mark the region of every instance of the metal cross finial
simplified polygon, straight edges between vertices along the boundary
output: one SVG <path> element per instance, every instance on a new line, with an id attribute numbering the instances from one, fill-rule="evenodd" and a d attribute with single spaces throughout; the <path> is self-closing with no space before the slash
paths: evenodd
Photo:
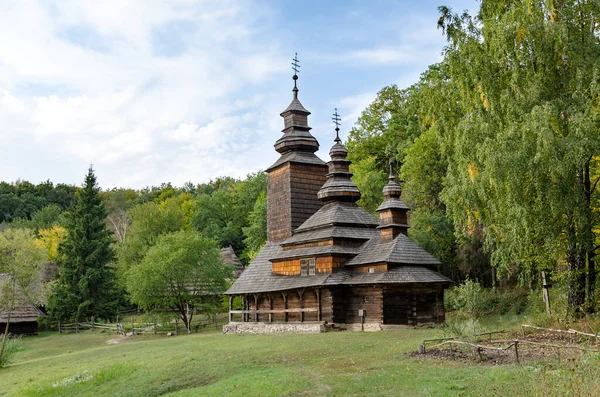
<path id="1" fill-rule="evenodd" d="M 299 61 L 297 57 L 297 51 L 296 53 L 292 63 L 293 69 L 295 73 L 295 75 L 299 72 L 300 64 L 299 66 Z"/>
<path id="2" fill-rule="evenodd" d="M 296 86 L 296 82 L 298 78 L 298 74 L 300 66 L 299 63 L 297 56 L 297 52 L 296 51 L 295 56 L 292 61 L 292 68 L 294 71 L 295 72 L 293 76 L 294 84 L 294 88 L 298 88 Z"/>
<path id="3" fill-rule="evenodd" d="M 387 179 L 391 180 L 395 179 L 394 175 L 393 174 L 393 160 L 391 152 L 390 151 L 389 164 L 389 178 Z"/>
<path id="4" fill-rule="evenodd" d="M 337 108 L 335 108 L 335 111 L 332 118 L 333 122 L 336 126 L 335 130 L 336 132 L 336 137 L 334 141 L 336 142 L 340 142 L 339 133 L 340 127 L 339 129 L 341 119 L 337 111 Z"/>

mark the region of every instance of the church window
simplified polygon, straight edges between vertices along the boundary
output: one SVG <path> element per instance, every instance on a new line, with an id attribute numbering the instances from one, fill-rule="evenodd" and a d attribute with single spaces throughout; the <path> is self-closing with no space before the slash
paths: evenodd
<path id="1" fill-rule="evenodd" d="M 314 275 L 316 274 L 316 267 L 315 260 L 316 259 L 313 258 L 309 259 L 304 259 L 300 260 L 300 272 L 301 276 L 305 276 Z"/>

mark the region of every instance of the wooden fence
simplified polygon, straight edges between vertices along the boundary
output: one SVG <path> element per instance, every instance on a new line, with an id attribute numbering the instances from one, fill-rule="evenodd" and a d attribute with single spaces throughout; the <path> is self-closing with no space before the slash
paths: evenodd
<path id="1" fill-rule="evenodd" d="M 64 323 L 58 322 L 58 329 L 60 334 L 67 333 L 77 333 L 84 330 L 92 330 L 94 333 L 96 330 L 112 332 L 122 335 L 132 334 L 133 335 L 151 335 L 170 334 L 177 335 L 181 333 L 194 333 L 209 329 L 213 327 L 218 330 L 223 325 L 227 323 L 228 318 L 226 312 L 217 316 L 216 320 L 209 318 L 205 318 L 193 320 L 190 324 L 189 330 L 181 320 L 177 319 L 173 321 L 160 323 L 161 322 L 142 322 L 132 316 L 130 322 L 104 323 L 100 323 L 92 321 L 88 322 Z"/>
<path id="2" fill-rule="evenodd" d="M 427 342 L 440 342 L 434 345 L 431 345 L 427 348 L 432 349 L 448 345 L 452 355 L 458 346 L 465 346 L 470 348 L 475 356 L 475 353 L 481 361 L 482 359 L 482 351 L 486 350 L 495 351 L 499 353 L 514 350 L 514 358 L 516 363 L 519 363 L 519 345 L 530 345 L 545 348 L 550 348 L 557 353 L 557 356 L 560 362 L 560 349 L 598 352 L 599 350 L 581 346 L 573 345 L 573 335 L 579 335 L 587 337 L 591 337 L 598 341 L 600 340 L 600 336 L 571 329 L 567 330 L 559 330 L 533 326 L 527 325 L 521 325 L 522 337 L 525 338 L 525 329 L 553 332 L 569 335 L 569 345 L 560 345 L 549 343 L 541 343 L 522 339 L 504 340 L 492 340 L 491 335 L 502 333 L 506 331 L 496 331 L 477 334 L 472 336 L 475 337 L 489 336 L 489 344 L 505 344 L 505 347 L 488 346 L 477 343 L 473 343 L 454 337 L 431 339 L 424 339 L 417 349 L 420 354 L 426 354 L 426 346 Z"/>

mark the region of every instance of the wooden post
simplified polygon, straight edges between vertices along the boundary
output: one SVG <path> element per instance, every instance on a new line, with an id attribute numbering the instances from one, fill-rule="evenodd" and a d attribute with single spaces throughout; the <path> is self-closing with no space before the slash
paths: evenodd
<path id="1" fill-rule="evenodd" d="M 304 304 L 303 297 L 304 289 L 300 289 L 302 290 L 298 290 L 297 292 L 299 296 L 300 306 L 301 309 L 304 309 Z M 304 320 L 304 311 L 301 311 L 300 314 L 300 321 L 303 322 Z"/>
<path id="2" fill-rule="evenodd" d="M 268 293 L 267 296 L 269 304 L 269 308 L 272 312 L 273 308 L 273 301 L 272 297 L 270 293 Z M 273 313 L 270 312 L 268 316 L 270 324 L 273 320 Z"/>
<path id="3" fill-rule="evenodd" d="M 258 314 L 258 304 L 259 294 L 254 294 L 254 299 L 255 303 L 254 308 L 254 318 L 255 322 L 257 322 L 259 321 Z"/>
<path id="4" fill-rule="evenodd" d="M 515 346 L 515 358 L 518 365 L 519 363 L 518 346 L 518 341 L 515 341 L 514 348 Z"/>
<path id="5" fill-rule="evenodd" d="M 132 313 L 131 321 L 132 327 L 132 335 L 135 335 L 134 321 L 134 317 Z"/>
<path id="6" fill-rule="evenodd" d="M 95 319 L 93 315 L 91 318 L 91 325 L 92 331 L 94 334 L 95 330 L 95 323 L 94 325 Z"/>
<path id="7" fill-rule="evenodd" d="M 175 334 L 178 335 L 178 320 L 176 317 L 175 322 Z"/>
<path id="8" fill-rule="evenodd" d="M 233 322 L 233 315 L 231 311 L 232 311 L 233 296 L 230 295 L 229 298 L 229 322 Z"/>
<path id="9" fill-rule="evenodd" d="M 186 325 L 187 329 L 187 333 L 190 334 L 191 332 L 190 321 L 189 304 L 190 303 L 186 303 L 186 319 L 187 323 Z"/>
<path id="10" fill-rule="evenodd" d="M 154 321 L 154 325 L 153 323 L 154 329 L 154 333 L 156 336 L 157 332 L 157 323 L 155 319 Z"/>
<path id="11" fill-rule="evenodd" d="M 59 335 L 62 334 L 61 323 L 60 319 L 59 321 L 58 319 L 58 327 Z"/>
<path id="12" fill-rule="evenodd" d="M 77 334 L 79 331 L 79 326 L 78 319 L 77 319 L 75 324 L 76 332 Z"/>
<path id="13" fill-rule="evenodd" d="M 243 311 L 242 316 L 242 322 L 246 322 L 247 320 L 247 313 L 244 312 L 247 310 L 248 310 L 247 299 L 246 295 L 243 295 L 242 298 L 242 307 Z"/>
<path id="14" fill-rule="evenodd" d="M 549 289 L 549 285 L 547 284 L 545 270 L 541 272 L 543 287 L 543 298 L 546 308 L 546 310 L 547 314 L 550 314 L 550 310 Z"/>
<path id="15" fill-rule="evenodd" d="M 288 313 L 287 311 L 288 307 L 287 292 L 283 291 L 282 293 L 284 301 L 284 309 L 286 310 L 284 313 L 284 322 L 288 322 Z"/>
<path id="16" fill-rule="evenodd" d="M 321 290 L 322 289 L 318 288 L 315 290 L 317 301 L 318 306 L 317 317 L 317 321 L 321 321 L 322 319 L 322 314 L 321 295 Z"/>

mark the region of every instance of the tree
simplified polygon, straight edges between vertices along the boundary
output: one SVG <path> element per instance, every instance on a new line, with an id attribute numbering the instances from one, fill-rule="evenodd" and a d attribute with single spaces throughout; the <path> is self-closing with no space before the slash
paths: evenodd
<path id="1" fill-rule="evenodd" d="M 243 228 L 245 250 L 244 248 L 243 256 L 248 262 L 252 261 L 262 248 L 267 240 L 267 199 L 266 192 L 262 192 L 256 200 L 253 210 L 248 215 L 248 222 L 249 226 Z"/>
<path id="2" fill-rule="evenodd" d="M 570 313 L 581 315 L 588 284 L 588 303 L 596 280 L 593 226 L 597 224 L 597 200 L 596 181 L 591 178 L 598 166 L 596 159 L 600 151 L 600 98 L 600 72 L 599 3 L 584 1 L 549 2 L 543 1 L 484 1 L 476 17 L 455 14 L 446 7 L 441 7 L 440 26 L 449 38 L 445 55 L 450 74 L 465 111 L 454 130 L 444 138 L 444 147 L 450 152 L 447 179 L 443 197 L 457 227 L 466 230 L 477 224 L 484 225 L 486 249 L 492 253 L 492 261 L 502 270 L 508 271 L 514 263 L 520 267 L 520 274 L 528 277 L 540 270 L 557 270 L 561 259 L 567 263 L 568 301 Z"/>
<path id="3" fill-rule="evenodd" d="M 200 195 L 197 200 L 197 209 L 192 218 L 192 225 L 204 235 L 215 240 L 220 246 L 225 247 L 231 245 L 239 256 L 244 249 L 244 235 L 243 228 L 249 226 L 248 221 L 249 214 L 253 211 L 256 201 L 266 189 L 266 175 L 263 171 L 255 174 L 249 174 L 245 180 L 237 181 L 229 178 L 218 180 L 209 186 L 203 186 L 200 190 L 208 192 Z"/>
<path id="4" fill-rule="evenodd" d="M 128 215 L 131 219 L 131 224 L 128 230 L 123 243 L 118 245 L 118 274 L 119 284 L 124 288 L 127 271 L 133 266 L 141 262 L 149 249 L 156 244 L 160 236 L 177 231 L 190 228 L 190 214 L 191 210 L 187 209 L 188 205 L 192 205 L 194 201 L 188 194 L 185 201 L 175 197 L 168 199 L 163 203 L 149 202 L 135 206 L 128 211 Z"/>
<path id="5" fill-rule="evenodd" d="M 55 286 L 48 304 L 48 308 L 53 317 L 60 319 L 102 318 L 107 319 L 114 317 L 117 301 L 113 270 L 109 265 L 113 259 L 115 255 L 111 245 L 113 241 L 111 233 L 106 224 L 107 211 L 99 194 L 99 189 L 93 169 L 90 167 L 83 186 L 76 194 L 76 203 L 71 212 L 67 213 L 65 227 L 68 233 L 59 248 L 60 260 L 59 265 L 61 276 Z"/>
<path id="6" fill-rule="evenodd" d="M 48 229 L 40 229 L 38 232 L 38 237 L 37 241 L 44 247 L 46 248 L 47 252 L 48 259 L 53 262 L 56 263 L 60 262 L 59 255 L 59 248 L 61 244 L 64 240 L 67 234 L 66 228 L 59 226 L 54 226 Z"/>
<path id="7" fill-rule="evenodd" d="M 194 309 L 214 299 L 215 295 L 222 294 L 226 288 L 226 280 L 232 276 L 232 269 L 222 264 L 219 251 L 215 242 L 193 231 L 183 230 L 160 236 L 154 245 L 148 250 L 141 263 L 132 266 L 127 275 L 127 288 L 131 301 L 149 311 L 162 311 L 166 309 L 173 311 L 183 320 L 189 331 Z"/>
<path id="8" fill-rule="evenodd" d="M 4 357 L 4 352 L 6 347 L 12 314 L 16 307 L 38 305 L 41 291 L 39 278 L 42 266 L 46 258 L 45 249 L 35 242 L 35 237 L 31 231 L 22 229 L 9 229 L 0 233 L 0 272 L 8 275 L 6 282 L 0 284 L 0 311 L 7 313 L 6 327 L 0 343 L 0 358 Z"/>

